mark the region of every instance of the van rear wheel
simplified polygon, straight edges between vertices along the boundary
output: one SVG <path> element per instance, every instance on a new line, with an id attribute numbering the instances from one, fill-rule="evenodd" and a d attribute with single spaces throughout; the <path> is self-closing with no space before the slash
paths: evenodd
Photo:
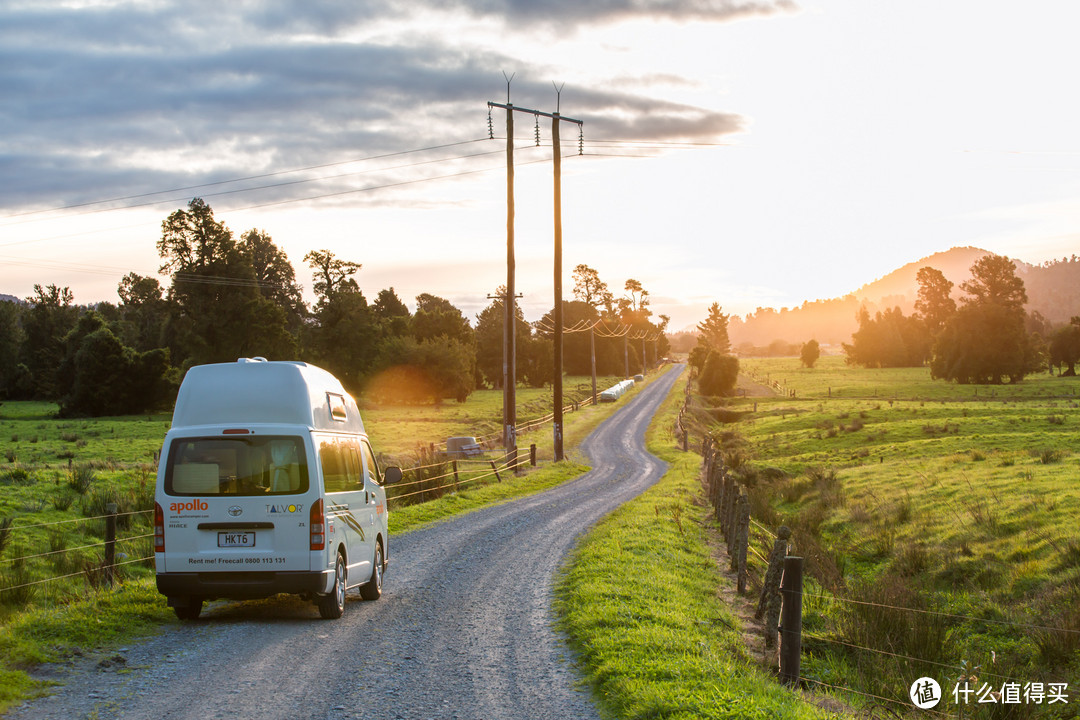
<path id="1" fill-rule="evenodd" d="M 347 569 L 344 557 L 339 552 L 335 565 L 335 573 L 334 586 L 331 593 L 325 596 L 320 596 L 317 601 L 321 617 L 325 619 L 338 619 L 343 615 L 346 601 L 347 575 Z"/>
<path id="2" fill-rule="evenodd" d="M 183 605 L 177 605 L 173 608 L 177 618 L 183 621 L 192 621 L 197 620 L 200 615 L 203 603 L 203 600 L 199 598 L 189 598 L 187 604 Z"/>
<path id="3" fill-rule="evenodd" d="M 372 601 L 377 600 L 381 597 L 384 565 L 383 564 L 383 552 L 381 543 L 377 542 L 373 562 L 373 569 L 371 579 L 366 583 L 360 587 L 360 595 L 365 600 Z"/>

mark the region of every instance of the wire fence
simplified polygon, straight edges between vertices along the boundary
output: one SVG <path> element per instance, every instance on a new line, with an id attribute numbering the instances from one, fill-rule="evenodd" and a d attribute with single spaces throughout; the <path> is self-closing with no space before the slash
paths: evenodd
<path id="1" fill-rule="evenodd" d="M 786 587 L 785 562 L 798 560 L 801 577 L 802 558 L 792 556 L 797 540 L 787 527 L 774 528 L 749 515 L 748 489 L 735 480 L 738 473 L 725 465 L 721 445 L 707 432 L 701 446 L 704 488 L 712 508 L 712 516 L 722 534 L 731 571 L 735 571 L 740 593 L 757 599 L 756 619 L 763 620 L 762 641 L 767 656 L 779 664 L 781 677 L 808 689 L 817 688 L 843 695 L 861 704 L 876 703 L 907 711 L 913 708 L 907 685 L 896 680 L 905 677 L 908 684 L 923 677 L 937 677 L 957 685 L 942 700 L 952 697 L 959 712 L 975 691 L 966 684 L 965 671 L 973 684 L 980 677 L 982 703 L 1013 704 L 1009 717 L 1031 717 L 1032 708 L 1016 711 L 1020 696 L 1029 692 L 1041 702 L 1043 688 L 1055 687 L 1054 702 L 1067 702 L 1068 683 L 1023 682 L 1018 671 L 1032 669 L 1027 660 L 1010 665 L 1007 657 L 991 652 L 982 667 L 973 668 L 958 657 L 973 652 L 946 645 L 944 639 L 961 626 L 970 635 L 995 637 L 1004 645 L 1038 636 L 1065 649 L 1065 657 L 1080 658 L 1080 612 L 1071 623 L 1066 617 L 1062 624 L 948 611 L 933 607 L 937 597 L 910 589 L 902 596 L 916 600 L 915 605 L 852 595 L 861 585 L 846 586 L 849 592 L 828 591 L 813 577 L 810 588 Z M 822 678 L 801 669 L 804 641 L 808 642 L 816 658 L 829 647 L 842 664 L 819 663 L 813 666 L 835 676 L 838 667 L 852 668 L 849 674 Z M 675 431 L 686 432 L 693 399 L 689 391 Z M 814 628 L 804 633 L 801 625 L 805 599 L 815 616 Z M 784 646 L 796 649 L 795 665 L 785 669 Z M 903 685 L 902 697 L 887 697 L 898 685 Z M 798 612 L 798 621 L 788 624 L 787 612 Z M 931 715 L 956 715 L 938 710 L 925 710 Z M 840 608 L 825 619 L 824 612 L 829 608 Z M 883 637 L 878 623 L 892 634 Z M 1059 668 L 1057 680 L 1064 679 Z"/>

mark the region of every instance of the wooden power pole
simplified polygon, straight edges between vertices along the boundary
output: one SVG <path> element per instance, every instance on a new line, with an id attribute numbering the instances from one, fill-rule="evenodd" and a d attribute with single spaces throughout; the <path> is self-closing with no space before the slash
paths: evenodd
<path id="1" fill-rule="evenodd" d="M 583 121 L 561 116 L 559 112 L 551 113 L 513 106 L 509 100 L 509 78 L 506 104 L 488 102 L 489 108 L 495 107 L 507 110 L 507 283 L 506 322 L 504 338 L 507 349 L 504 353 L 504 446 L 509 454 L 516 455 L 516 438 L 514 428 L 516 421 L 516 400 L 515 396 L 516 374 L 515 357 L 513 344 L 516 315 L 516 303 L 514 293 L 514 224 L 513 167 L 513 111 L 551 118 L 554 162 L 554 213 L 555 219 L 554 242 L 554 323 L 555 327 L 554 354 L 554 453 L 556 462 L 563 460 L 562 334 L 562 233 L 561 210 L 561 151 L 559 133 L 559 121 L 572 122 L 582 127 Z"/>

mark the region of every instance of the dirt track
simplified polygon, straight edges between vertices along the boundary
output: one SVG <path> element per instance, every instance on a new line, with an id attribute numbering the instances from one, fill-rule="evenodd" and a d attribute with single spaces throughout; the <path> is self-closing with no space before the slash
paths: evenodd
<path id="1" fill-rule="evenodd" d="M 173 718 L 177 719 L 312 718 L 521 720 L 599 718 L 587 690 L 580 688 L 565 645 L 551 627 L 552 580 L 559 566 L 581 533 L 611 510 L 639 494 L 662 475 L 664 464 L 644 451 L 643 431 L 683 369 L 674 365 L 589 436 L 583 447 L 594 469 L 577 480 L 532 497 L 484 509 L 391 540 L 392 559 L 382 600 L 371 603 L 351 600 L 341 621 L 321 621 L 314 606 L 284 598 L 251 603 L 217 602 L 210 605 L 199 622 L 169 627 L 159 636 L 124 649 L 110 659 L 42 669 L 65 683 L 53 696 L 29 703 L 8 713 L 11 718 Z"/>

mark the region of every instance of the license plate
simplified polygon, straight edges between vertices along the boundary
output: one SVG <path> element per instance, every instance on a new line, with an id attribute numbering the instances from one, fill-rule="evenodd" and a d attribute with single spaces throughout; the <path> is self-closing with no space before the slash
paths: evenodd
<path id="1" fill-rule="evenodd" d="M 256 533 L 252 532 L 218 532 L 218 547 L 244 547 L 246 548 L 255 546 Z"/>

